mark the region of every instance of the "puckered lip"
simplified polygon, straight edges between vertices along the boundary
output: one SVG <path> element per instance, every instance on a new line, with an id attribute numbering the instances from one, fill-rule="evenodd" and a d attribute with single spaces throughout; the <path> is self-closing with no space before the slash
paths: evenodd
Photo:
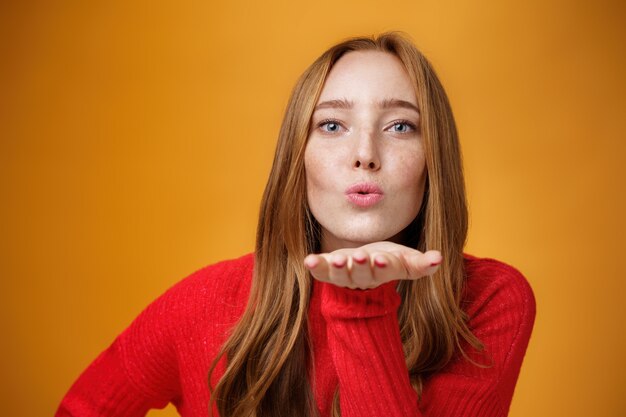
<path id="1" fill-rule="evenodd" d="M 377 194 L 382 195 L 383 193 L 382 189 L 376 184 L 372 182 L 360 182 L 352 185 L 347 188 L 345 192 L 346 195 L 355 194 L 367 195 L 368 194 Z"/>

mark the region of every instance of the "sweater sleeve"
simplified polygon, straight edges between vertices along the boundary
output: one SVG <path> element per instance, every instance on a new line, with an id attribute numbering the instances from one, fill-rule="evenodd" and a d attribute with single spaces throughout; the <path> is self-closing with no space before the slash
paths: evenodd
<path id="1" fill-rule="evenodd" d="M 149 409 L 165 407 L 175 396 L 178 390 L 177 365 L 173 334 L 173 327 L 177 320 L 177 287 L 174 287 L 148 306 L 133 322 L 80 376 L 64 397 L 55 416 L 59 417 L 76 416 L 85 417 L 94 416 L 136 417 L 145 416 Z"/>
<path id="2" fill-rule="evenodd" d="M 507 414 L 534 320 L 535 312 L 534 297 L 525 279 L 512 268 L 498 262 L 483 271 L 470 268 L 470 273 L 477 278 L 472 280 L 469 294 L 463 307 L 469 316 L 469 327 L 485 346 L 484 351 L 477 353 L 464 346 L 472 360 L 480 365 L 470 362 L 460 353 L 442 370 L 425 380 L 420 402 L 410 384 L 400 337 L 397 314 L 400 298 L 395 289 L 395 283 L 389 283 L 373 290 L 352 290 L 325 283 L 321 310 L 327 322 L 329 343 L 339 381 L 340 405 L 343 417 L 387 416 L 470 417 L 503 417 Z"/>
<path id="3" fill-rule="evenodd" d="M 54 417 L 94 417 L 98 416 L 133 417 L 145 416 L 150 408 L 162 408 L 167 405 L 167 401 L 151 397 L 145 394 L 143 390 L 133 382 L 127 373 L 120 349 L 119 338 L 93 362 L 81 375 L 71 388 L 63 399 Z"/>
<path id="4" fill-rule="evenodd" d="M 401 300 L 395 289 L 396 282 L 391 282 L 370 290 L 353 290 L 324 283 L 322 295 L 322 314 L 327 322 L 329 343 L 339 382 L 340 405 L 342 417 L 388 416 L 393 417 L 420 416 L 417 394 L 411 386 L 405 361 L 397 317 L 397 310 Z"/>

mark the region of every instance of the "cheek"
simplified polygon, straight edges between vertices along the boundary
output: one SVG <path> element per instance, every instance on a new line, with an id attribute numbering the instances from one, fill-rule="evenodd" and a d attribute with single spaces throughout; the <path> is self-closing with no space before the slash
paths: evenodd
<path id="1" fill-rule="evenodd" d="M 332 149 L 329 149 L 315 142 L 315 138 L 312 138 L 305 149 L 304 162 L 307 187 L 310 193 L 315 193 L 327 190 L 331 190 L 336 181 L 336 177 L 330 173 L 337 172 L 337 152 Z"/>
<path id="2" fill-rule="evenodd" d="M 413 165 L 413 169 L 411 171 L 411 176 L 412 184 L 422 193 L 424 189 L 427 171 L 425 166 L 425 162 L 422 156 L 418 161 L 415 161 L 415 165 Z"/>
<path id="3" fill-rule="evenodd" d="M 401 181 L 401 185 L 403 189 L 416 191 L 420 193 L 420 199 L 423 192 L 427 172 L 424 153 L 421 146 L 409 152 L 403 152 L 397 161 L 398 167 L 397 171 L 404 174 L 399 176 Z"/>
<path id="4" fill-rule="evenodd" d="M 305 149 L 304 162 L 306 182 L 308 192 L 315 188 L 318 182 L 318 179 L 316 173 L 318 173 L 324 168 L 319 165 L 319 158 L 316 158 L 314 154 L 307 145 L 307 148 Z"/>
<path id="5" fill-rule="evenodd" d="M 305 150 L 304 161 L 308 204 L 312 208 L 319 199 L 320 194 L 329 185 L 325 183 L 326 179 L 324 173 L 328 171 L 328 166 L 324 163 L 325 161 L 318 149 L 307 146 Z"/>

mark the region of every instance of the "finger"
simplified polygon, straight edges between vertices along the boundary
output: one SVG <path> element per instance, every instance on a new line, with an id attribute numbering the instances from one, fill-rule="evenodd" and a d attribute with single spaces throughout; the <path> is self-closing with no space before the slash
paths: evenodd
<path id="1" fill-rule="evenodd" d="M 407 279 L 417 279 L 434 274 L 437 270 L 443 259 L 441 253 L 438 251 L 433 250 L 423 253 L 415 250 L 413 251 L 408 251 L 404 252 L 402 258 L 404 266 L 407 272 Z"/>
<path id="2" fill-rule="evenodd" d="M 330 278 L 330 267 L 327 259 L 323 256 L 315 254 L 310 254 L 305 258 L 304 262 L 305 266 L 310 272 L 313 277 L 318 280 L 328 282 Z"/>
<path id="3" fill-rule="evenodd" d="M 377 285 L 381 285 L 383 283 L 396 280 L 406 279 L 407 273 L 402 261 L 398 256 L 389 252 L 375 252 L 372 256 L 373 273 L 374 279 Z"/>
<path id="4" fill-rule="evenodd" d="M 330 266 L 329 271 L 329 282 L 337 286 L 353 288 L 353 283 L 350 276 L 349 263 L 349 257 L 342 253 L 338 253 L 336 252 L 329 255 Z"/>
<path id="5" fill-rule="evenodd" d="M 376 286 L 372 270 L 371 258 L 367 252 L 363 250 L 358 250 L 351 255 L 352 262 L 350 274 L 354 288 L 366 289 Z"/>

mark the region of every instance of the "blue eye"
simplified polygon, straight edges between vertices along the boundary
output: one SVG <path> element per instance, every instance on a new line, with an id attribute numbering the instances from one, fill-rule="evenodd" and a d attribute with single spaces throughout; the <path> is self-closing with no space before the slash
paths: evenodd
<path id="1" fill-rule="evenodd" d="M 323 131 L 329 133 L 334 133 L 339 132 L 341 128 L 340 124 L 334 121 L 323 121 L 323 122 L 319 124 L 319 126 L 322 130 Z"/>
<path id="2" fill-rule="evenodd" d="M 416 131 L 416 126 L 414 123 L 404 120 L 400 120 L 393 122 L 393 124 L 388 128 L 387 129 L 394 133 L 397 133 L 404 134 Z"/>
<path id="3" fill-rule="evenodd" d="M 403 133 L 408 132 L 411 128 L 408 123 L 401 122 L 397 122 L 399 123 L 395 123 L 392 127 L 392 130 L 395 132 Z"/>

